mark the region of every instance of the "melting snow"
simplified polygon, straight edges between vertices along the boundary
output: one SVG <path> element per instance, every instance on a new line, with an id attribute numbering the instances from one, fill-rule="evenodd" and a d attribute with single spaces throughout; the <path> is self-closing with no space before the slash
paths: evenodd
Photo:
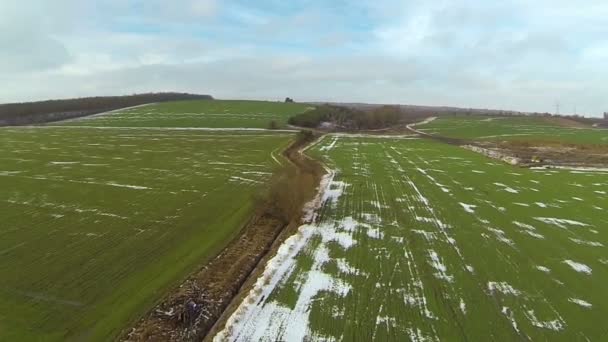
<path id="1" fill-rule="evenodd" d="M 544 266 L 542 266 L 538 265 L 537 267 L 536 265 L 536 269 L 537 269 L 545 273 L 550 273 L 551 271 L 550 269 Z"/>
<path id="2" fill-rule="evenodd" d="M 453 282 L 453 276 L 447 274 L 447 267 L 443 264 L 441 259 L 438 255 L 434 250 L 429 250 L 429 255 L 431 260 L 431 264 L 437 271 L 438 272 L 434 274 L 437 278 L 445 280 L 449 282 Z"/>
<path id="3" fill-rule="evenodd" d="M 578 272 L 583 273 L 590 275 L 592 274 L 592 269 L 588 266 L 584 264 L 569 260 L 562 261 L 567 264 L 573 269 Z"/>
<path id="4" fill-rule="evenodd" d="M 560 331 L 564 329 L 566 324 L 560 316 L 558 319 L 547 321 L 540 321 L 536 316 L 534 310 L 528 310 L 524 313 L 532 325 L 536 327 L 556 331 Z"/>
<path id="5" fill-rule="evenodd" d="M 504 184 L 495 182 L 494 185 L 499 186 L 504 188 L 502 189 L 508 192 L 516 194 L 520 192 L 519 191 L 512 188 Z"/>
<path id="6" fill-rule="evenodd" d="M 548 224 L 552 224 L 564 229 L 568 229 L 566 225 L 577 226 L 589 226 L 588 224 L 577 221 L 566 219 L 555 218 L 545 217 L 534 217 L 534 219 Z"/>
<path id="7" fill-rule="evenodd" d="M 604 245 L 602 243 L 593 241 L 589 241 L 573 238 L 568 238 L 572 241 L 578 244 L 583 245 L 595 247 L 603 247 Z"/>
<path id="8" fill-rule="evenodd" d="M 510 295 L 518 296 L 522 293 L 521 292 L 513 287 L 509 284 L 505 282 L 488 282 L 487 287 L 491 294 L 494 294 L 495 292 L 499 292 L 503 294 Z"/>
<path id="9" fill-rule="evenodd" d="M 576 298 L 569 298 L 568 301 L 574 303 L 583 307 L 590 308 L 592 307 L 592 304 L 584 300 Z"/>
<path id="10" fill-rule="evenodd" d="M 463 207 L 466 212 L 474 214 L 475 213 L 474 209 L 477 207 L 476 205 L 468 204 L 460 202 L 458 203 Z"/>

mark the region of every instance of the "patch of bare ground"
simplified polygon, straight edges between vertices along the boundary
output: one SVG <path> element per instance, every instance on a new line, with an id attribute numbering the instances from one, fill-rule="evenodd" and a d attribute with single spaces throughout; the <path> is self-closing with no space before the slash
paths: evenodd
<path id="1" fill-rule="evenodd" d="M 310 132 L 299 134 L 295 142 L 283 154 L 291 163 L 275 172 L 265 192 L 256 197 L 258 207 L 254 215 L 238 237 L 234 240 L 214 259 L 190 276 L 178 287 L 173 290 L 144 317 L 120 337 L 120 341 L 199 341 L 204 338 L 224 313 L 230 311 L 231 303 L 238 302 L 238 295 L 244 293 L 256 275 L 266 256 L 297 228 L 301 222 L 304 204 L 314 197 L 318 185 L 324 173 L 324 169 L 320 163 L 303 155 L 300 151 L 308 144 L 315 140 L 316 136 Z"/>
<path id="2" fill-rule="evenodd" d="M 578 128 L 589 128 L 592 126 L 588 124 L 563 117 L 548 117 L 543 119 L 548 122 L 546 123 L 552 124 L 556 124 L 563 127 Z"/>
<path id="3" fill-rule="evenodd" d="M 499 142 L 478 142 L 474 144 L 487 149 L 493 150 L 503 155 L 510 156 L 519 160 L 519 164 L 523 166 L 556 165 L 560 166 L 585 167 L 604 167 L 608 166 L 608 145 L 604 144 L 568 144 L 560 142 L 550 141 L 503 141 Z"/>

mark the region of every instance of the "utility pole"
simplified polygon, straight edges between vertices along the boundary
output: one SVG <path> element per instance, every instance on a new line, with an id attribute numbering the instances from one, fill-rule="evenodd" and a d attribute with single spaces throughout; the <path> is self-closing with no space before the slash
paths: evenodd
<path id="1" fill-rule="evenodd" d="M 556 105 L 555 103 L 556 109 L 556 115 L 559 115 L 560 113 L 560 105 L 559 101 L 556 101 Z"/>

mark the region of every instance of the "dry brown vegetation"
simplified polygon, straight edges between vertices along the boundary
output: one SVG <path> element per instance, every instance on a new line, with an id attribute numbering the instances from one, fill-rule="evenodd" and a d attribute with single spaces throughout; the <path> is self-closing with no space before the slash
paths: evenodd
<path id="1" fill-rule="evenodd" d="M 608 165 L 608 145 L 604 144 L 577 144 L 565 143 L 557 141 L 541 141 L 528 140 L 524 141 L 506 141 L 500 142 L 494 145 L 495 147 L 508 152 L 508 153 L 525 161 L 540 160 L 542 164 L 568 165 L 575 166 L 603 166 Z"/>
<path id="2" fill-rule="evenodd" d="M 128 341 L 200 341 L 209 331 L 252 275 L 268 252 L 300 224 L 302 209 L 306 202 L 313 198 L 318 184 L 324 172 L 322 166 L 317 162 L 304 156 L 298 151 L 316 138 L 311 132 L 301 132 L 284 154 L 289 163 L 283 167 L 278 168 L 268 184 L 266 190 L 256 196 L 256 210 L 251 220 L 243 229 L 239 237 L 233 241 L 214 259 L 191 276 L 157 305 L 148 315 L 140 320 L 132 330 L 125 332 L 122 339 Z"/>

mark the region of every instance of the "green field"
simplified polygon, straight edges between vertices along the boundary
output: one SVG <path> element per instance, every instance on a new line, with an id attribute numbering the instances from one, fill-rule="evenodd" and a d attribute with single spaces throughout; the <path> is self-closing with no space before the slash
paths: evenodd
<path id="1" fill-rule="evenodd" d="M 269 177 L 280 158 L 280 151 L 293 138 L 290 134 L 255 132 L 206 132 L 186 130 L 56 127 L 6 128 L 0 129 L 0 268 L 0 341 L 19 341 L 108 340 L 149 308 L 164 292 L 221 250 L 251 216 L 254 194 Z"/>
<path id="2" fill-rule="evenodd" d="M 580 144 L 608 144 L 608 129 L 602 129 L 566 127 L 560 125 L 557 121 L 546 118 L 522 117 L 497 117 L 460 116 L 456 117 L 441 117 L 427 124 L 420 125 L 415 128 L 421 131 L 432 135 L 471 140 L 519 140 L 552 141 Z"/>
<path id="3" fill-rule="evenodd" d="M 306 111 L 311 106 L 304 104 L 254 101 L 222 100 L 198 100 L 196 101 L 183 101 L 155 104 L 122 110 L 107 114 L 79 119 L 62 123 L 63 125 L 78 126 L 138 127 L 196 127 L 219 128 L 269 128 L 271 122 L 275 121 L 278 127 L 285 127 L 288 117 Z"/>
<path id="4" fill-rule="evenodd" d="M 608 281 L 608 216 L 608 173 L 588 173 L 577 171 L 538 171 L 512 167 L 460 148 L 424 139 L 400 139 L 327 136 L 308 153 L 325 160 L 335 172 L 316 223 L 300 227 L 299 233 L 290 238 L 267 267 L 257 292 L 253 291 L 228 324 L 230 328 L 215 338 L 219 341 L 228 336 L 237 341 L 275 340 L 396 341 L 491 341 L 541 340 L 562 341 L 604 340 L 608 335 L 608 327 L 602 324 L 608 312 L 608 299 L 605 288 Z"/>

